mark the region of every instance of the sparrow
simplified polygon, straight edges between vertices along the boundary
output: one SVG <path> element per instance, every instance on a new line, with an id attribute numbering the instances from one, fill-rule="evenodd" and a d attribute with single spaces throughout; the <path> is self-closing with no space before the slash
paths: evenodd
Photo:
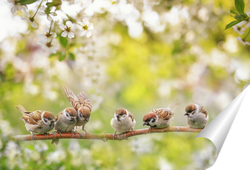
<path id="1" fill-rule="evenodd" d="M 84 128 L 86 123 L 89 121 L 91 113 L 92 105 L 88 97 L 85 92 L 79 92 L 81 93 L 77 96 L 75 95 L 71 89 L 66 86 L 63 86 L 62 88 L 65 94 L 72 106 L 77 112 L 78 116 L 77 117 L 77 122 L 76 126 L 82 126 L 82 130 L 88 133 Z"/>
<path id="2" fill-rule="evenodd" d="M 34 133 L 43 134 L 45 134 L 50 131 L 54 128 L 55 117 L 52 113 L 48 111 L 38 110 L 30 112 L 26 111 L 26 109 L 21 105 L 16 105 L 16 107 L 23 115 L 20 119 L 24 121 L 27 131 L 30 131 L 31 134 L 33 139 L 34 139 Z"/>
<path id="3" fill-rule="evenodd" d="M 114 136 L 116 136 L 116 132 L 123 133 L 127 132 L 131 130 L 134 132 L 134 127 L 136 123 L 136 122 L 132 114 L 127 110 L 123 108 L 119 109 L 118 108 L 114 114 L 114 117 L 112 118 L 110 123 L 113 128 L 115 131 L 113 135 Z"/>
<path id="4" fill-rule="evenodd" d="M 55 123 L 55 131 L 52 133 L 63 133 L 72 132 L 77 122 L 77 113 L 74 108 L 68 107 L 62 111 L 56 116 Z M 59 139 L 53 139 L 51 142 L 52 145 L 54 143 L 57 144 L 59 143 Z"/>
<path id="5" fill-rule="evenodd" d="M 170 124 L 173 120 L 174 113 L 174 109 L 180 104 L 178 103 L 172 103 L 166 108 L 161 108 L 155 109 L 148 113 L 143 117 L 143 126 L 145 125 L 150 126 L 149 128 L 151 131 L 151 128 L 166 128 L 170 126 Z"/>
<path id="6" fill-rule="evenodd" d="M 204 107 L 197 104 L 189 104 L 185 109 L 185 114 L 183 115 L 187 116 L 187 122 L 190 128 L 200 129 L 205 127 L 208 121 L 209 116 L 208 116 L 207 112 Z"/>

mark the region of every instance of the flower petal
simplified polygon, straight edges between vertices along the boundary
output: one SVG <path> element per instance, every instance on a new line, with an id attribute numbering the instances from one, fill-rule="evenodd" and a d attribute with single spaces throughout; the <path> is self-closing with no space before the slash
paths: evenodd
<path id="1" fill-rule="evenodd" d="M 63 30 L 65 30 L 66 26 L 63 24 L 59 24 L 59 28 Z"/>
<path id="2" fill-rule="evenodd" d="M 34 22 L 30 22 L 31 26 L 34 28 L 38 28 L 38 24 Z"/>
<path id="3" fill-rule="evenodd" d="M 61 36 L 64 37 L 65 37 L 69 34 L 65 31 L 63 32 L 62 32 Z"/>
<path id="4" fill-rule="evenodd" d="M 74 33 L 73 32 L 69 32 L 68 35 L 69 38 L 74 38 Z"/>
<path id="5" fill-rule="evenodd" d="M 88 25 L 89 23 L 89 22 L 88 18 L 85 18 L 81 21 L 83 21 L 84 25 Z"/>
<path id="6" fill-rule="evenodd" d="M 91 31 L 87 31 L 86 36 L 88 39 L 92 34 L 92 32 Z"/>
<path id="7" fill-rule="evenodd" d="M 67 21 L 66 24 L 68 27 L 72 27 L 72 22 L 71 21 Z"/>
<path id="8" fill-rule="evenodd" d="M 47 19 L 50 21 L 52 21 L 52 17 L 49 15 L 47 15 Z"/>
<path id="9" fill-rule="evenodd" d="M 79 34 L 80 36 L 84 36 L 86 34 L 86 30 L 81 30 Z"/>
<path id="10" fill-rule="evenodd" d="M 93 23 L 90 23 L 88 29 L 89 30 L 93 30 L 94 28 Z"/>
<path id="11" fill-rule="evenodd" d="M 77 28 L 76 27 L 74 23 L 71 27 L 71 31 L 73 31 Z"/>
<path id="12" fill-rule="evenodd" d="M 24 20 L 29 22 L 30 20 L 29 19 L 25 17 L 21 17 L 21 20 Z"/>

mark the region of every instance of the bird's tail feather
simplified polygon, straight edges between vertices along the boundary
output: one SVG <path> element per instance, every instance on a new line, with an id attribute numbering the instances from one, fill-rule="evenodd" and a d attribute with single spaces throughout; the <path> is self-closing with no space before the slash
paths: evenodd
<path id="1" fill-rule="evenodd" d="M 24 115 L 25 115 L 27 111 L 26 110 L 22 105 L 16 105 L 16 108 Z"/>
<path id="2" fill-rule="evenodd" d="M 173 110 L 180 104 L 178 103 L 171 103 L 168 107 L 171 111 L 175 111 Z"/>

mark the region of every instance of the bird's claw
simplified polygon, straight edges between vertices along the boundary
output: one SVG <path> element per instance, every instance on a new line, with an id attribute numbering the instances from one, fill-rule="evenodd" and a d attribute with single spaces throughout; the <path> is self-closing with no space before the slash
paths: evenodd
<path id="1" fill-rule="evenodd" d="M 135 135 L 135 132 L 133 128 L 132 129 L 132 134 Z"/>
<path id="2" fill-rule="evenodd" d="M 48 140 L 48 137 L 49 133 L 44 133 L 44 134 L 47 138 Z"/>
<path id="3" fill-rule="evenodd" d="M 113 138 L 114 140 L 117 135 L 116 134 L 117 131 L 116 130 L 113 134 Z"/>
<path id="4" fill-rule="evenodd" d="M 152 127 L 150 126 L 148 130 L 149 130 L 150 134 L 152 131 Z"/>
<path id="5" fill-rule="evenodd" d="M 33 132 L 30 131 L 32 138 L 33 142 L 35 138 Z"/>

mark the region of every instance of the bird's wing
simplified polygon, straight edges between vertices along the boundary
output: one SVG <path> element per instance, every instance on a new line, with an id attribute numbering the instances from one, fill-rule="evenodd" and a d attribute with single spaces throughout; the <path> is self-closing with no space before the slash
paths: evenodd
<path id="1" fill-rule="evenodd" d="M 203 106 L 199 106 L 202 108 L 200 108 L 200 112 L 206 115 L 206 118 L 208 116 L 207 112 Z"/>
<path id="2" fill-rule="evenodd" d="M 178 103 L 171 103 L 168 107 L 169 110 L 173 112 L 175 108 L 180 104 Z"/>
<path id="3" fill-rule="evenodd" d="M 41 116 L 44 111 L 40 110 L 35 110 L 37 111 L 29 112 L 25 112 L 26 114 L 26 116 L 28 116 L 35 120 L 36 121 L 41 120 Z"/>
<path id="4" fill-rule="evenodd" d="M 29 124 L 36 125 L 37 125 L 39 120 L 36 120 L 31 117 L 27 116 L 22 116 L 21 119 L 25 122 Z"/>
<path id="5" fill-rule="evenodd" d="M 78 99 L 81 105 L 86 106 L 90 109 L 91 112 L 92 106 L 92 105 L 90 100 L 85 92 L 81 92 L 78 96 Z"/>
<path id="6" fill-rule="evenodd" d="M 64 85 L 63 87 L 62 85 L 62 89 L 67 98 L 71 104 L 73 108 L 74 107 L 77 111 L 78 110 L 77 106 L 79 102 L 77 97 L 72 90 L 68 87 Z"/>
<path id="7" fill-rule="evenodd" d="M 62 116 L 62 112 L 61 112 L 59 113 L 58 113 L 55 119 L 55 123 L 59 118 L 60 117 Z"/>
<path id="8" fill-rule="evenodd" d="M 152 111 L 154 112 L 158 115 L 159 119 L 168 120 L 172 117 L 172 112 L 168 109 L 162 108 L 158 108 L 160 109 L 156 109 Z"/>
<path id="9" fill-rule="evenodd" d="M 133 118 L 132 112 L 131 114 L 128 110 L 129 116 L 131 119 L 133 123 L 134 120 L 134 116 Z"/>

